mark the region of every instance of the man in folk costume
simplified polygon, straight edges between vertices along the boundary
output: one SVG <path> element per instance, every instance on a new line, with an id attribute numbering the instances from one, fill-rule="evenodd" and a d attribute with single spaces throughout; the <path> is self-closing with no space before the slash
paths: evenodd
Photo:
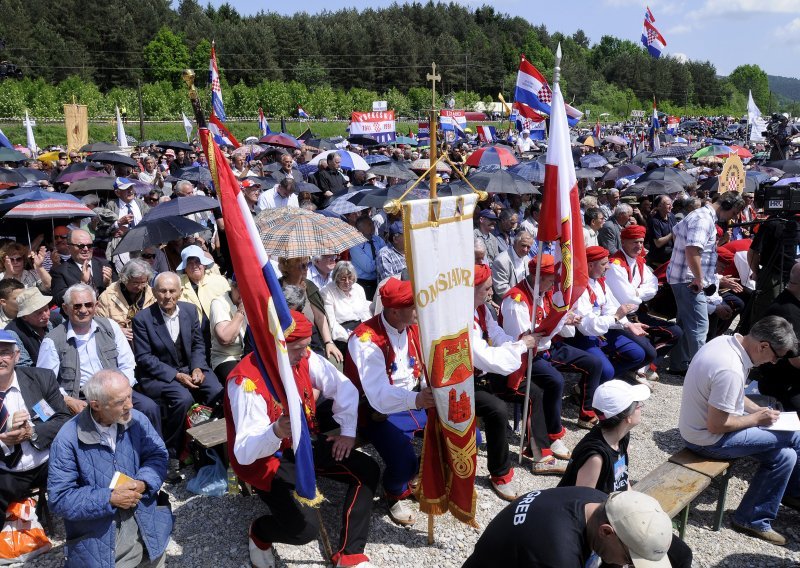
<path id="1" fill-rule="evenodd" d="M 250 354 L 231 372 L 226 385 L 225 412 L 230 463 L 240 479 L 252 485 L 270 510 L 270 514 L 258 518 L 250 525 L 249 538 L 250 561 L 255 568 L 271 568 L 276 565 L 272 543 L 279 542 L 295 545 L 305 544 L 316 538 L 319 530 L 318 517 L 311 506 L 300 502 L 293 497 L 296 470 L 291 449 L 291 425 L 279 402 L 272 397 L 259 369 L 255 354 Z M 358 409 L 358 393 L 353 384 L 325 359 L 308 349 L 313 326 L 302 313 L 291 311 L 295 326 L 286 339 L 286 346 L 311 436 L 338 426 L 341 434 L 324 437 L 320 435 L 313 443 L 315 471 L 319 475 L 348 484 L 342 509 L 340 544 L 331 560 L 335 566 L 372 566 L 364 552 L 368 534 L 373 498 L 380 474 L 379 465 L 370 457 L 354 449 Z M 314 390 L 332 402 L 332 417 L 325 407 L 316 408 Z"/>
<path id="2" fill-rule="evenodd" d="M 627 315 L 636 310 L 637 306 L 629 303 L 620 305 L 610 288 L 606 285 L 604 275 L 609 265 L 607 249 L 599 246 L 593 246 L 586 249 L 589 279 L 587 288 L 575 304 L 575 312 L 581 319 L 576 325 L 577 332 L 574 338 L 568 340 L 572 345 L 597 356 L 602 361 L 602 372 L 598 381 L 580 381 L 580 401 L 592 401 L 596 387 L 602 383 L 651 363 L 655 357 L 655 349 L 651 346 L 646 350 L 633 338 L 646 336 L 648 325 L 628 320 Z M 595 415 L 589 410 L 584 408 L 583 403 L 581 413 Z"/>
<path id="3" fill-rule="evenodd" d="M 390 518 L 399 525 L 412 525 L 417 518 L 406 502 L 412 491 L 408 484 L 415 478 L 419 468 L 419 461 L 412 444 L 414 435 L 426 427 L 426 409 L 435 406 L 434 398 L 425 376 L 422 360 L 421 344 L 411 282 L 391 278 L 378 290 L 384 311 L 356 327 L 349 339 L 344 369 L 347 376 L 365 397 L 363 414 L 364 432 L 386 465 L 383 478 Z"/>
<path id="4" fill-rule="evenodd" d="M 474 287 L 475 291 L 475 314 L 471 344 L 475 371 L 475 411 L 477 416 L 483 419 L 487 444 L 487 462 L 492 488 L 500 498 L 509 501 L 517 497 L 511 483 L 514 476 L 506 433 L 508 425 L 508 409 L 506 401 L 493 393 L 503 394 L 506 389 L 507 376 L 515 372 L 519 367 L 522 356 L 529 349 L 535 349 L 537 341 L 533 335 L 524 335 L 518 340 L 507 335 L 497 323 L 486 304 L 492 298 L 492 271 L 486 264 L 475 265 Z M 544 439 L 545 444 L 549 446 L 542 408 L 542 390 L 531 384 L 534 413 L 532 417 L 536 440 Z"/>
<path id="5" fill-rule="evenodd" d="M 595 357 L 566 345 L 558 334 L 573 334 L 571 327 L 578 321 L 572 314 L 567 314 L 560 322 L 551 337 L 542 337 L 538 334 L 533 335 L 538 339 L 532 366 L 531 387 L 537 386 L 543 390 L 543 408 L 548 440 L 548 444 L 540 444 L 532 453 L 538 453 L 531 472 L 538 474 L 560 474 L 565 471 L 566 462 L 558 460 L 568 460 L 572 454 L 562 439 L 566 432 L 561 422 L 562 399 L 564 379 L 559 369 L 589 375 L 593 380 L 600 375 L 601 364 Z M 534 303 L 534 292 L 537 258 L 533 258 L 529 263 L 529 272 L 527 278 L 508 291 L 502 303 L 499 322 L 506 334 L 512 337 L 521 337 L 530 330 L 536 303 L 536 327 L 540 325 L 552 308 L 552 290 L 555 280 L 555 261 L 551 255 L 542 254 L 539 289 L 540 298 Z M 506 392 L 524 396 L 525 388 L 524 380 L 527 369 L 527 355 L 524 355 L 520 369 L 507 377 Z"/>
<path id="6" fill-rule="evenodd" d="M 667 354 L 680 339 L 682 331 L 678 326 L 648 314 L 646 303 L 654 297 L 658 290 L 658 279 L 647 265 L 644 253 L 644 241 L 647 230 L 641 225 L 631 225 L 621 231 L 621 249 L 609 257 L 610 265 L 605 277 L 607 286 L 621 304 L 631 304 L 637 306 L 637 310 L 627 316 L 629 320 L 636 321 L 648 325 L 648 335 L 643 337 L 632 336 L 632 339 L 648 352 L 648 358 L 653 356 L 651 346 L 655 348 L 656 358 Z M 636 373 L 640 379 L 658 381 L 654 361 Z"/>

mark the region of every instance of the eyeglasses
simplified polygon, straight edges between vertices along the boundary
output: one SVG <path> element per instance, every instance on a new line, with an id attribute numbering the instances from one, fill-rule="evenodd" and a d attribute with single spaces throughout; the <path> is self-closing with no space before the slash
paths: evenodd
<path id="1" fill-rule="evenodd" d="M 83 308 L 90 310 L 94 308 L 95 304 L 95 302 L 86 302 L 84 303 L 77 303 L 72 305 L 72 309 L 75 310 L 79 310 Z"/>
<path id="2" fill-rule="evenodd" d="M 143 259 L 147 259 L 150 260 L 155 258 L 157 254 L 153 254 L 143 253 L 139 256 Z"/>
<path id="3" fill-rule="evenodd" d="M 67 239 L 67 235 L 65 234 L 54 234 L 54 239 Z"/>
<path id="4" fill-rule="evenodd" d="M 11 262 L 22 262 L 24 258 L 20 257 L 7 257 L 7 259 Z"/>
<path id="5" fill-rule="evenodd" d="M 87 243 L 69 243 L 70 245 L 75 247 L 81 250 L 87 250 L 93 247 L 93 243 L 85 244 Z"/>
<path id="6" fill-rule="evenodd" d="M 0 352 L 0 358 L 8 359 L 12 357 L 16 352 L 16 350 L 3 350 L 1 351 Z"/>

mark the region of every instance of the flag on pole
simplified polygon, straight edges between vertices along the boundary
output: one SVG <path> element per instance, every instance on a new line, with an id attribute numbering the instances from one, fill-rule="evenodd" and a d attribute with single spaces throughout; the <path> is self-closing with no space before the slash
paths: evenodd
<path id="1" fill-rule="evenodd" d="M 309 119 L 310 117 L 304 110 L 300 105 L 297 105 L 298 117 L 301 118 Z"/>
<path id="2" fill-rule="evenodd" d="M 258 111 L 259 111 L 258 125 L 261 136 L 265 136 L 272 132 L 265 116 L 262 107 L 259 107 Z"/>
<path id="3" fill-rule="evenodd" d="M 550 140 L 546 157 L 545 175 L 540 220 L 537 237 L 540 242 L 557 242 L 554 252 L 556 263 L 556 284 L 552 296 L 552 311 L 535 331 L 548 335 L 553 332 L 564 315 L 583 293 L 588 283 L 588 271 L 583 236 L 583 226 L 568 123 L 559 84 L 555 83 L 553 93 L 553 113 L 550 119 Z"/>
<path id="4" fill-rule="evenodd" d="M 10 141 L 4 134 L 0 128 L 0 147 L 12 148 L 13 150 L 13 145 Z"/>
<path id="5" fill-rule="evenodd" d="M 599 139 L 601 136 L 601 125 L 599 119 L 596 122 L 593 132 L 594 136 Z"/>
<path id="6" fill-rule="evenodd" d="M 187 143 L 191 143 L 191 135 L 193 131 L 193 125 L 186 115 L 182 111 L 182 118 L 184 129 L 186 133 L 187 139 Z"/>
<path id="7" fill-rule="evenodd" d="M 510 117 L 512 111 L 510 106 L 508 105 L 503 97 L 502 93 L 498 93 L 498 98 L 501 103 L 503 109 L 505 114 Z"/>
<path id="8" fill-rule="evenodd" d="M 27 109 L 25 115 L 25 119 L 24 124 L 26 127 L 26 142 L 28 149 L 32 152 L 32 157 L 36 157 L 38 153 L 38 147 L 36 144 L 32 127 L 35 126 L 35 121 L 32 121 L 29 117 Z"/>
<path id="9" fill-rule="evenodd" d="M 212 112 L 222 123 L 226 121 L 226 114 L 224 108 L 221 90 L 220 79 L 215 50 L 215 41 L 212 42 L 209 71 L 209 83 L 211 87 Z"/>
<path id="10" fill-rule="evenodd" d="M 658 59 L 666 46 L 666 41 L 654 25 L 655 19 L 649 7 L 647 6 L 643 26 L 641 40 L 642 44 L 646 47 L 651 56 Z"/>
<path id="11" fill-rule="evenodd" d="M 116 135 L 119 148 L 129 148 L 128 143 L 126 133 L 125 135 L 124 125 L 122 121 L 120 111 L 118 106 L 115 106 L 116 120 Z"/>
<path id="12" fill-rule="evenodd" d="M 543 75 L 522 55 L 520 63 L 515 91 L 515 102 L 520 102 L 536 111 L 549 116 L 551 112 L 552 91 Z M 584 114 L 569 105 L 565 105 L 567 115 L 570 126 L 575 126 Z"/>
<path id="13" fill-rule="evenodd" d="M 237 148 L 241 145 L 229 130 L 228 130 L 216 115 L 212 112 L 208 121 L 208 130 L 213 134 L 214 140 L 217 144 L 223 144 Z"/>
<path id="14" fill-rule="evenodd" d="M 650 131 L 649 133 L 651 149 L 654 151 L 660 149 L 660 143 L 659 134 L 660 124 L 658 116 L 655 97 L 653 100 L 653 113 Z"/>
<path id="15" fill-rule="evenodd" d="M 227 160 L 214 140 L 210 130 L 202 127 L 199 132 L 201 142 L 208 158 L 209 168 L 220 198 L 229 246 L 231 262 L 238 281 L 247 285 L 240 288 L 258 365 L 271 395 L 287 410 L 291 423 L 291 439 L 295 455 L 296 481 L 295 491 L 299 497 L 312 501 L 317 499 L 314 467 L 310 435 L 300 397 L 286 349 L 285 334 L 293 322 L 277 277 L 269 261 L 253 218 L 239 184 Z"/>
<path id="16" fill-rule="evenodd" d="M 759 142 L 764 142 L 765 139 L 762 133 L 766 130 L 766 122 L 762 117 L 760 109 L 757 106 L 753 98 L 751 89 L 749 92 L 747 108 L 748 116 L 748 124 L 750 128 L 749 139 L 750 141 Z"/>
<path id="17" fill-rule="evenodd" d="M 477 131 L 481 142 L 488 144 L 493 144 L 496 140 L 496 130 L 494 126 L 479 125 L 481 126 L 477 126 Z"/>

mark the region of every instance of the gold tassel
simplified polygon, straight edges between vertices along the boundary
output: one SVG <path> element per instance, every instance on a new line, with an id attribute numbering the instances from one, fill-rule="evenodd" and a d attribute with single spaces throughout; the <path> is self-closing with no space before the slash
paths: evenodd
<path id="1" fill-rule="evenodd" d="M 257 388 L 255 384 L 251 379 L 247 378 L 245 378 L 242 385 L 245 392 L 248 393 L 255 392 Z"/>
<path id="2" fill-rule="evenodd" d="M 318 508 L 325 499 L 322 493 L 321 493 L 317 487 L 315 496 L 313 499 L 309 499 L 299 496 L 296 491 L 293 491 L 293 496 L 296 501 L 302 505 L 308 506 L 314 508 Z"/>

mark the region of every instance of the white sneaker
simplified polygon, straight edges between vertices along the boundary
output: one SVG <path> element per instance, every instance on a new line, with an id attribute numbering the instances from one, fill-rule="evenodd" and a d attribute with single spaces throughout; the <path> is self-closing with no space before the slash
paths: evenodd
<path id="1" fill-rule="evenodd" d="M 493 481 L 491 481 L 492 488 L 498 497 L 506 501 L 511 501 L 515 500 L 518 496 L 516 491 L 512 488 L 512 483 L 498 484 Z"/>
<path id="2" fill-rule="evenodd" d="M 558 459 L 551 455 L 551 456 L 544 457 L 533 463 L 531 471 L 535 475 L 562 475 L 566 472 L 567 462 Z"/>
<path id="3" fill-rule="evenodd" d="M 569 460 L 571 457 L 571 451 L 561 439 L 551 442 L 550 449 L 555 457 L 564 460 Z"/>
<path id="4" fill-rule="evenodd" d="M 645 373 L 645 378 L 650 381 L 653 382 L 658 382 L 659 380 L 659 376 L 656 370 L 648 368 L 646 372 Z"/>
<path id="5" fill-rule="evenodd" d="M 253 568 L 276 568 L 276 562 L 272 546 L 266 549 L 261 548 L 253 539 L 251 535 L 249 539 L 249 552 L 251 564 Z"/>
<path id="6" fill-rule="evenodd" d="M 401 526 L 409 526 L 414 524 L 416 520 L 416 516 L 413 510 L 407 505 L 406 500 L 401 500 L 395 502 L 389 509 L 389 515 L 392 521 Z"/>

